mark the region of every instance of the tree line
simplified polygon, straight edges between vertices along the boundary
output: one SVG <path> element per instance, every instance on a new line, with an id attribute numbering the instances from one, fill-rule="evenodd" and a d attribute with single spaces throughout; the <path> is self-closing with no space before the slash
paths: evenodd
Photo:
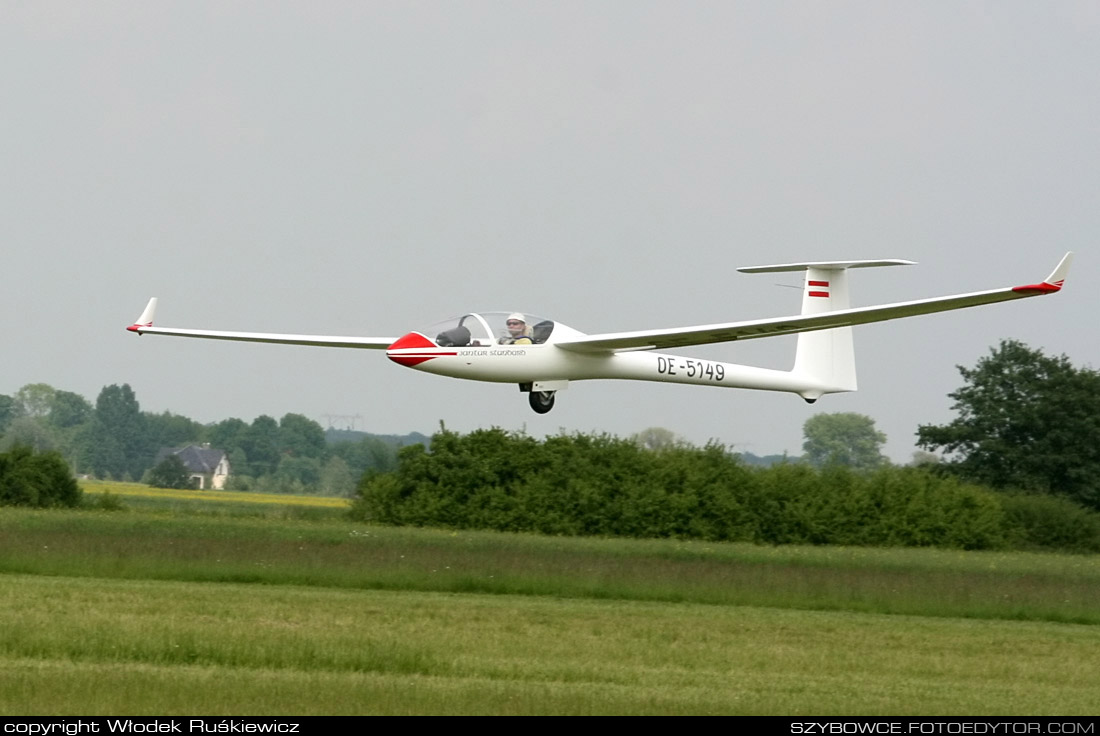
<path id="1" fill-rule="evenodd" d="M 337 442 L 328 442 L 322 425 L 300 414 L 288 413 L 278 420 L 264 414 L 249 422 L 233 417 L 207 426 L 179 414 L 144 412 L 129 384 L 105 386 L 93 404 L 78 394 L 40 383 L 25 386 L 13 395 L 0 395 L 0 453 L 22 446 L 38 453 L 57 452 L 74 474 L 103 479 L 138 481 L 149 478 L 159 450 L 206 443 L 227 453 L 231 467 L 230 488 L 349 495 L 361 475 L 368 470 L 383 471 L 395 467 L 398 441 L 362 434 Z"/>

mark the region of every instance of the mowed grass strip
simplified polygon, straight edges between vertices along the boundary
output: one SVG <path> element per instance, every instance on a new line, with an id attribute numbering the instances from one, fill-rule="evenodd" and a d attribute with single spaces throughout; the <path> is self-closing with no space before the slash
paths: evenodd
<path id="1" fill-rule="evenodd" d="M 1100 627 L 1028 622 L 986 621 L 687 604 L 266 586 L 4 575 L 0 618 L 0 712 L 4 715 L 224 715 L 397 714 L 416 713 L 557 714 L 998 715 L 1093 715 L 1100 686 Z"/>
<path id="2" fill-rule="evenodd" d="M 825 548 L 765 548 L 748 545 L 684 543 L 673 540 L 621 540 L 553 538 L 525 535 L 368 527 L 347 522 L 217 518 L 177 518 L 145 513 L 96 513 L 55 510 L 4 509 L 0 516 L 0 572 L 48 575 L 453 592 L 744 605 L 933 616 L 1047 621 L 1100 624 L 1100 558 L 1083 556 Z"/>

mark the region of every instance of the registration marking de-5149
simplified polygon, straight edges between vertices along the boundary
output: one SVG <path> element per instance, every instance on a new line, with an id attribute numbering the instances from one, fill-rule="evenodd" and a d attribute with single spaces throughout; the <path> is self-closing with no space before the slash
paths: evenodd
<path id="1" fill-rule="evenodd" d="M 662 356 L 657 356 L 657 373 L 663 375 L 676 375 L 681 372 L 690 378 L 698 378 L 702 381 L 708 381 L 721 382 L 725 376 L 725 370 L 722 364 L 696 359 L 684 359 L 680 360 Z"/>

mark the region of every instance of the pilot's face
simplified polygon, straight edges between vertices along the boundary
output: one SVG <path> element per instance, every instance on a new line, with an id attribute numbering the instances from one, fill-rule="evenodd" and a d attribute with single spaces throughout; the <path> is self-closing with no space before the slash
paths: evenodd
<path id="1" fill-rule="evenodd" d="M 522 334 L 525 327 L 525 323 L 518 320 L 508 320 L 506 324 L 509 332 L 513 336 L 518 336 Z"/>

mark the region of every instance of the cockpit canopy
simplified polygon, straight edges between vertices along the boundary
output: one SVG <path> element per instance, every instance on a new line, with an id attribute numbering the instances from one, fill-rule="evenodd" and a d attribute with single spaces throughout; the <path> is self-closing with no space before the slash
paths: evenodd
<path id="1" fill-rule="evenodd" d="M 504 312 L 467 313 L 456 319 L 445 320 L 418 331 L 440 347 L 461 347 L 486 346 L 512 342 L 514 338 L 520 336 L 528 338 L 532 344 L 548 343 L 556 325 L 553 321 L 533 315 Z M 523 326 L 516 335 L 508 327 L 509 317 L 516 321 L 516 317 L 522 317 Z"/>

